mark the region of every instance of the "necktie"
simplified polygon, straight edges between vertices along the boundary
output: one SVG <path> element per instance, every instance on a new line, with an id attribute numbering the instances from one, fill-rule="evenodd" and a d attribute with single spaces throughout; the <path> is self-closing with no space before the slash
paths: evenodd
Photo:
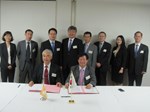
<path id="1" fill-rule="evenodd" d="M 55 42 L 51 42 L 51 46 L 54 53 L 55 47 Z"/>
<path id="2" fill-rule="evenodd" d="M 80 71 L 79 83 L 77 84 L 82 85 L 83 85 L 84 79 L 84 70 L 82 68 Z"/>
<path id="3" fill-rule="evenodd" d="M 84 52 L 87 53 L 88 45 L 89 44 L 85 44 L 85 48 Z"/>
<path id="4" fill-rule="evenodd" d="M 102 44 L 103 43 L 99 43 L 99 54 L 101 52 Z"/>
<path id="5" fill-rule="evenodd" d="M 137 57 L 138 53 L 138 46 L 140 45 L 136 45 L 135 48 L 135 57 Z"/>
<path id="6" fill-rule="evenodd" d="M 69 40 L 68 51 L 70 51 L 72 44 L 72 39 Z"/>
<path id="7" fill-rule="evenodd" d="M 27 46 L 26 53 L 26 60 L 29 61 L 30 61 L 30 42 L 27 42 Z"/>
<path id="8" fill-rule="evenodd" d="M 48 66 L 46 64 L 44 74 L 44 84 L 48 84 Z"/>

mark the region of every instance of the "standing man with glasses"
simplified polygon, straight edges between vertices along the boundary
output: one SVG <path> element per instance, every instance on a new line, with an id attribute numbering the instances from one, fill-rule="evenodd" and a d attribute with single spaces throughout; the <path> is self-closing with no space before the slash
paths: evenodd
<path id="1" fill-rule="evenodd" d="M 84 52 L 83 47 L 83 45 L 82 40 L 81 40 L 77 38 L 76 39 L 77 28 L 74 26 L 70 26 L 68 29 L 68 38 L 63 39 L 62 44 L 62 48 L 63 64 L 63 75 L 64 83 L 67 78 L 70 72 L 71 65 L 72 66 L 77 65 L 78 63 L 78 55 Z"/>
<path id="2" fill-rule="evenodd" d="M 106 77 L 108 69 L 108 65 L 109 65 L 108 63 L 111 52 L 111 45 L 107 42 L 105 41 L 106 37 L 106 33 L 105 32 L 101 32 L 98 34 L 99 40 L 99 41 L 94 44 L 98 47 L 97 48 L 98 52 L 96 66 L 96 71 L 95 69 L 97 81 L 97 85 L 106 85 Z"/>
<path id="3" fill-rule="evenodd" d="M 141 86 L 142 82 L 143 75 L 146 73 L 148 60 L 148 53 L 149 51 L 148 46 L 145 45 L 141 43 L 142 38 L 143 34 L 139 31 L 137 31 L 134 35 L 135 43 L 129 45 L 127 51 L 127 64 L 128 72 L 129 86 L 133 86 L 134 85 L 134 81 L 136 82 L 136 86 Z"/>
<path id="4" fill-rule="evenodd" d="M 19 77 L 19 82 L 22 83 L 27 83 L 31 80 L 33 71 L 35 66 L 37 54 L 38 54 L 38 46 L 37 42 L 36 42 L 32 40 L 31 40 L 33 35 L 33 31 L 31 29 L 27 29 L 25 32 L 25 40 L 23 40 L 18 43 L 17 50 L 17 54 L 19 62 L 19 68 L 20 72 Z"/>

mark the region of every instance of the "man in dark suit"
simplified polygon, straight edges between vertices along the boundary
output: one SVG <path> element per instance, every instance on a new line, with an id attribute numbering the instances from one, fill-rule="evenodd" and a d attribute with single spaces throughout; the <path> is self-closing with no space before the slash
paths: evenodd
<path id="1" fill-rule="evenodd" d="M 149 49 L 148 51 L 148 46 L 145 45 L 141 43 L 142 38 L 143 34 L 139 31 L 137 31 L 134 35 L 135 43 L 129 45 L 127 51 L 127 60 L 128 74 L 129 82 L 129 86 L 133 86 L 134 85 L 134 81 L 136 82 L 136 86 L 141 86 L 142 80 L 143 75 L 146 73 L 148 60 L 148 55 Z"/>
<path id="2" fill-rule="evenodd" d="M 70 71 L 70 67 L 78 64 L 78 55 L 81 53 L 83 53 L 83 44 L 81 40 L 77 38 L 76 39 L 77 28 L 74 26 L 70 26 L 68 29 L 68 37 L 70 38 L 67 38 L 63 39 L 62 44 L 62 50 L 63 54 L 62 52 L 63 60 L 63 74 L 64 82 L 68 76 Z"/>
<path id="3" fill-rule="evenodd" d="M 81 54 L 80 54 L 78 58 L 78 62 L 79 64 L 72 67 L 71 68 L 71 72 L 73 73 L 76 83 L 81 86 L 86 85 L 86 88 L 89 89 L 94 86 L 96 86 L 96 79 L 94 69 L 90 66 L 87 65 L 88 61 L 88 55 L 85 53 Z M 68 88 L 69 86 L 69 81 L 70 77 L 69 75 L 66 81 L 65 87 Z"/>
<path id="4" fill-rule="evenodd" d="M 84 53 L 88 53 L 87 54 L 89 58 L 88 61 L 88 65 L 92 67 L 93 67 L 94 70 L 96 66 L 97 52 L 97 47 L 92 43 L 91 42 L 91 38 L 92 36 L 91 32 L 85 32 L 84 35 L 84 42 L 85 40 L 84 47 Z"/>
<path id="5" fill-rule="evenodd" d="M 34 69 L 36 61 L 36 59 L 38 52 L 38 46 L 37 42 L 36 42 L 32 40 L 30 39 L 32 39 L 33 31 L 31 29 L 27 29 L 25 32 L 25 35 L 26 39 L 22 41 L 19 42 L 17 48 L 17 54 L 19 62 L 19 68 L 20 72 L 19 77 L 19 81 L 20 83 L 24 83 L 30 81 L 32 76 L 32 73 Z"/>
<path id="6" fill-rule="evenodd" d="M 50 30 L 49 28 L 48 35 L 49 35 L 49 39 L 41 43 L 41 50 L 40 48 L 41 54 L 41 58 L 42 56 L 42 52 L 46 49 L 50 49 L 53 53 L 52 63 L 56 64 L 60 66 L 62 66 L 62 55 L 61 42 L 57 41 L 56 38 L 57 34 L 57 30 L 55 28 L 51 28 Z"/>
<path id="7" fill-rule="evenodd" d="M 62 86 L 61 81 L 62 83 L 61 76 L 61 71 L 60 67 L 52 62 L 51 62 L 53 55 L 51 50 L 47 49 L 45 49 L 42 53 L 42 55 L 43 63 L 37 66 L 34 72 L 34 74 L 31 81 L 29 82 L 29 86 L 33 86 L 34 83 L 42 83 L 46 84 L 57 85 L 59 87 L 61 87 Z"/>
<path id="8" fill-rule="evenodd" d="M 106 37 L 106 33 L 104 32 L 100 32 L 98 36 L 99 36 L 99 41 L 94 44 L 97 46 L 98 53 L 97 58 L 96 69 L 95 73 L 96 71 L 97 85 L 106 85 L 106 76 L 108 69 L 108 62 L 111 52 L 110 54 L 111 49 L 111 45 L 107 42 L 105 41 Z"/>

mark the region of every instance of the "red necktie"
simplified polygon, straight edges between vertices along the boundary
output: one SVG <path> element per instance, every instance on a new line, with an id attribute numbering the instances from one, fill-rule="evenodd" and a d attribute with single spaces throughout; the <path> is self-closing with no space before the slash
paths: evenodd
<path id="1" fill-rule="evenodd" d="M 48 81 L 48 66 L 46 64 L 44 74 L 44 84 L 49 84 Z"/>

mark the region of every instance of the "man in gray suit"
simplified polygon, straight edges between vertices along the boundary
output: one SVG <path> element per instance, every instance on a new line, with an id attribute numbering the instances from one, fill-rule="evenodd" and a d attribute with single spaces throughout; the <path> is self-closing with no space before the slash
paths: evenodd
<path id="1" fill-rule="evenodd" d="M 28 83 L 31 79 L 32 77 L 32 73 L 35 65 L 36 59 L 38 52 L 38 46 L 37 42 L 30 40 L 32 39 L 33 31 L 31 29 L 27 29 L 25 32 L 25 35 L 26 39 L 19 42 L 17 48 L 17 54 L 19 62 L 19 68 L 20 72 L 19 77 L 19 82 L 22 83 L 26 83 L 24 82 Z"/>
<path id="2" fill-rule="evenodd" d="M 97 52 L 97 47 L 92 43 L 91 42 L 92 33 L 90 32 L 85 32 L 84 35 L 84 42 L 85 40 L 84 47 L 84 51 L 88 56 L 89 57 L 88 61 L 88 65 L 92 67 L 93 67 L 94 70 L 96 66 Z"/>
<path id="3" fill-rule="evenodd" d="M 71 68 L 71 72 L 73 73 L 75 80 L 77 84 L 78 85 L 83 86 L 81 85 L 86 85 L 86 88 L 89 89 L 92 87 L 96 85 L 96 78 L 95 73 L 93 68 L 87 65 L 88 61 L 88 55 L 85 53 L 81 54 L 80 54 L 78 58 L 78 63 L 80 64 L 72 67 Z M 66 81 L 65 87 L 68 88 L 69 86 L 69 81 L 70 77 L 69 75 Z"/>

